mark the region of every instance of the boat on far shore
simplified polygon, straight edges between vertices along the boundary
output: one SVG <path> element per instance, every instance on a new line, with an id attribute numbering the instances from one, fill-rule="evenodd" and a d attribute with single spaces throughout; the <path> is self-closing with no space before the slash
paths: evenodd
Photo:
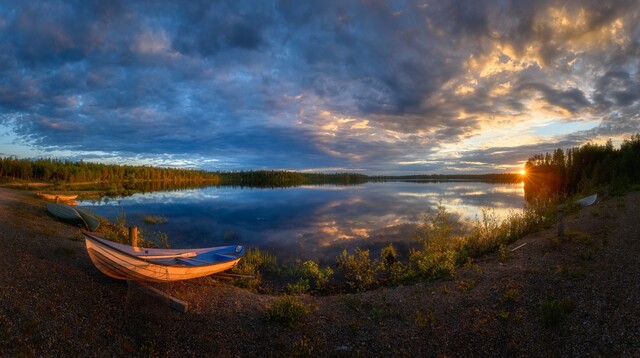
<path id="1" fill-rule="evenodd" d="M 225 271 L 235 266 L 239 261 L 244 253 L 244 248 L 240 246 L 227 246 L 191 249 L 164 249 L 136 247 L 113 242 L 85 232 L 85 243 L 90 258 L 98 270 L 108 276 L 118 279 L 139 281 L 162 282 L 185 280 L 206 276 Z"/>
<path id="2" fill-rule="evenodd" d="M 71 201 L 75 200 L 78 196 L 79 195 L 70 195 L 56 194 L 52 194 L 40 192 L 35 192 L 37 193 L 35 194 L 44 199 L 54 201 Z"/>

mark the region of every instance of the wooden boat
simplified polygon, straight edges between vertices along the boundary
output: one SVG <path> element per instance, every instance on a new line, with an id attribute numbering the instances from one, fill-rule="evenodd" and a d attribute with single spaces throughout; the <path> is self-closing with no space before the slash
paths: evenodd
<path id="1" fill-rule="evenodd" d="M 56 201 L 70 201 L 74 200 L 79 196 L 77 195 L 69 195 L 53 194 L 49 194 L 40 192 L 36 192 L 37 195 L 47 200 Z"/>
<path id="2" fill-rule="evenodd" d="M 92 231 L 96 230 L 101 222 L 98 219 L 83 211 L 70 206 L 65 204 L 45 203 L 48 212 L 61 220 L 69 223 L 75 225 L 83 226 Z"/>
<path id="3" fill-rule="evenodd" d="M 84 233 L 87 250 L 94 265 L 103 273 L 114 278 L 127 280 L 161 282 L 184 280 L 206 276 L 228 270 L 237 264 L 244 252 L 244 248 L 240 246 L 228 246 L 192 249 L 162 249 L 134 247 L 109 241 L 89 233 Z"/>
<path id="4" fill-rule="evenodd" d="M 90 231 L 94 231 L 99 227 L 100 223 L 99 219 L 98 219 L 90 214 L 80 209 L 76 208 L 74 208 L 82 218 L 85 222 L 86 226 Z"/>
<path id="5" fill-rule="evenodd" d="M 582 206 L 589 206 L 593 204 L 594 204 L 597 199 L 597 194 L 593 194 L 595 195 L 592 195 L 576 201 L 576 203 L 581 205 Z"/>

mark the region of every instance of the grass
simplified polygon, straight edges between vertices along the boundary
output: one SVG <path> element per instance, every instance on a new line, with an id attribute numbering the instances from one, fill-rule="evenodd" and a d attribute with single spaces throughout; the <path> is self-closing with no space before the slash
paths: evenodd
<path id="1" fill-rule="evenodd" d="M 434 312 L 432 310 L 428 310 L 425 312 L 419 309 L 415 312 L 415 317 L 414 321 L 415 325 L 421 328 L 430 327 L 434 326 L 437 322 L 437 319 Z"/>
<path id="2" fill-rule="evenodd" d="M 456 286 L 458 290 L 464 292 L 469 291 L 476 287 L 477 286 L 479 282 L 477 280 L 471 279 L 468 279 L 464 280 L 460 280 L 456 282 Z"/>
<path id="3" fill-rule="evenodd" d="M 247 247 L 242 258 L 236 266 L 229 271 L 232 273 L 247 276 L 252 276 L 252 278 L 242 279 L 233 281 L 235 285 L 253 290 L 254 291 L 258 291 L 262 283 L 262 276 L 266 273 L 277 273 L 279 269 L 276 257 L 272 254 L 254 247 Z"/>
<path id="4" fill-rule="evenodd" d="M 501 304 L 514 304 L 520 301 L 520 292 L 518 289 L 514 288 L 508 288 L 504 293 L 500 299 Z"/>
<path id="5" fill-rule="evenodd" d="M 143 215 L 142 218 L 144 223 L 148 225 L 155 225 L 164 224 L 168 222 L 167 218 L 163 216 Z"/>
<path id="6" fill-rule="evenodd" d="M 300 322 L 311 310 L 299 299 L 293 296 L 285 295 L 276 300 L 273 304 L 266 309 L 265 318 L 267 322 L 273 322 L 290 327 Z"/>
<path id="7" fill-rule="evenodd" d="M 565 320 L 567 315 L 572 312 L 575 308 L 575 302 L 571 300 L 567 299 L 551 299 L 547 297 L 547 298 L 540 303 L 538 308 L 543 324 L 548 327 L 555 327 L 561 324 Z"/>
<path id="8" fill-rule="evenodd" d="M 512 252 L 511 252 L 505 244 L 500 244 L 498 248 L 498 261 L 501 263 L 505 263 L 509 261 L 513 256 Z"/>

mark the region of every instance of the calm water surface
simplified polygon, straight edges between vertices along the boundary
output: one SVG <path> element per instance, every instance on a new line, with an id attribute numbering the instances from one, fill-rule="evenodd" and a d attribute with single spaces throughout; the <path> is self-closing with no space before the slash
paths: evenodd
<path id="1" fill-rule="evenodd" d="M 523 189 L 522 185 L 469 182 L 374 182 L 353 186 L 305 186 L 292 188 L 272 189 L 217 187 L 177 191 L 152 192 L 108 201 L 84 201 L 79 204 L 97 214 L 113 220 L 124 212 L 128 223 L 138 225 L 142 230 L 161 231 L 168 234 L 171 247 L 184 248 L 238 244 L 255 246 L 274 253 L 281 263 L 296 259 L 313 259 L 332 263 L 344 248 L 351 250 L 357 246 L 371 249 L 376 253 L 391 242 L 402 252 L 413 246 L 416 226 L 440 202 L 452 213 L 461 218 L 469 220 L 481 214 L 482 207 L 492 208 L 498 216 L 505 217 L 510 210 L 521 210 L 523 206 Z M 148 225 L 143 222 L 143 215 L 164 216 L 168 222 L 158 225 Z"/>

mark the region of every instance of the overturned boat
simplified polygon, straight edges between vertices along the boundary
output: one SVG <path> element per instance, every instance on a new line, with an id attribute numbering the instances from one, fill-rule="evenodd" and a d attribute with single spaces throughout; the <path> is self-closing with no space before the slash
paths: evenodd
<path id="1" fill-rule="evenodd" d="M 91 231 L 95 231 L 99 227 L 100 223 L 99 219 L 84 211 L 65 204 L 46 203 L 46 208 L 49 213 L 61 220 L 71 224 L 85 227 Z"/>

